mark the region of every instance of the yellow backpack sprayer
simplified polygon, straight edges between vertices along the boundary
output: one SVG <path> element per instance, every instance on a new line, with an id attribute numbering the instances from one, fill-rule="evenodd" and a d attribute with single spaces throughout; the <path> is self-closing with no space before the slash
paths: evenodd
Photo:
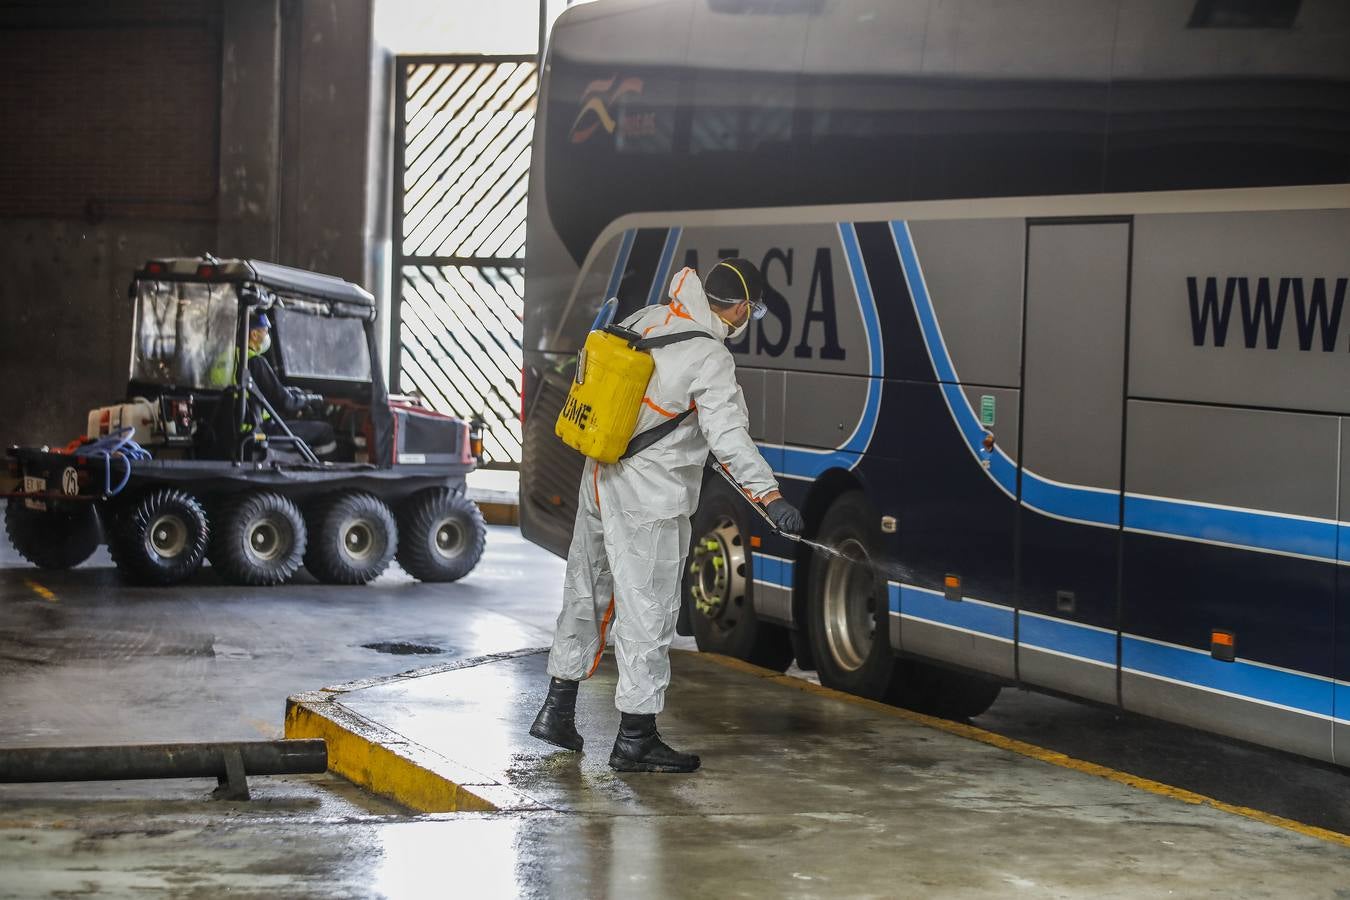
<path id="1" fill-rule="evenodd" d="M 689 410 L 638 435 L 633 434 L 654 365 L 650 350 L 695 338 L 714 339 L 712 335 L 701 331 L 689 331 L 646 338 L 631 330 L 611 323 L 617 307 L 617 298 L 610 298 L 602 307 L 578 356 L 574 379 L 555 425 L 555 433 L 565 444 L 602 463 L 612 463 L 635 454 L 673 431 L 693 410 Z"/>

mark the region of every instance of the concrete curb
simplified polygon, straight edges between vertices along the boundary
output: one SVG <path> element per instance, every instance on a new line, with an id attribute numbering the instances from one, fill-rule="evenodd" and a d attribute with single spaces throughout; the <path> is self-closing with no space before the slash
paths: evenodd
<path id="1" fill-rule="evenodd" d="M 533 811 L 547 808 L 509 786 L 435 752 L 345 707 L 341 698 L 352 691 L 544 651 L 536 648 L 485 656 L 374 679 L 358 681 L 288 697 L 284 733 L 286 738 L 322 738 L 327 742 L 329 770 L 369 791 L 418 812 L 429 813 L 458 812 Z"/>

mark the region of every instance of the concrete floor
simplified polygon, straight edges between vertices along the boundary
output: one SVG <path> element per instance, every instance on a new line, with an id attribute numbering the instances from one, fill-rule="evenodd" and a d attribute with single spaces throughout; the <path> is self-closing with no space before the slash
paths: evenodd
<path id="1" fill-rule="evenodd" d="M 762 811 L 613 817 L 601 813 L 415 817 L 362 795 L 332 776 L 254 779 L 251 805 L 207 801 L 212 784 L 204 781 L 0 786 L 0 897 L 77 894 L 203 896 L 445 896 L 456 885 L 475 895 L 682 895 L 688 885 L 720 894 L 812 896 L 919 891 L 935 870 L 905 820 L 908 776 L 902 767 L 871 783 L 896 796 L 894 815 L 855 805 L 857 787 L 839 790 L 836 810 L 817 807 L 776 820 Z M 53 574 L 28 568 L 0 540 L 0 741 L 11 746 L 164 740 L 241 740 L 280 736 L 285 697 L 301 690 L 549 642 L 563 564 L 505 528 L 492 528 L 487 554 L 477 570 L 457 585 L 422 586 L 396 570 L 367 588 L 334 589 L 303 581 L 280 589 L 244 589 L 222 584 L 207 569 L 190 585 L 163 591 L 122 586 L 102 553 L 75 571 Z M 1236 792 L 1223 799 L 1346 830 L 1343 772 L 1199 734 L 1057 699 L 1009 691 L 977 725 L 1207 793 Z M 941 892 L 962 896 L 1003 895 L 1015 884 L 993 877 L 1010 860 L 1036 856 L 1051 833 L 1038 825 L 996 857 L 986 850 L 992 808 L 1010 835 L 1059 815 L 1078 823 L 1080 817 L 1036 807 L 1032 817 L 1017 816 L 1018 791 L 981 794 L 968 785 L 953 791 L 951 846 L 964 849 L 963 873 Z M 1191 859 L 1189 835 L 1230 833 L 1216 822 L 1178 825 L 1145 856 L 1085 855 L 1067 871 L 1082 880 L 1024 885 L 1038 894 L 1140 893 L 1128 885 L 1140 872 L 1173 873 L 1176 859 Z M 693 829 L 700 855 L 733 841 L 740 849 L 734 874 L 658 853 L 682 826 Z M 1324 894 L 1318 873 L 1339 850 L 1291 835 L 1281 858 L 1308 866 L 1304 895 Z M 736 718 L 727 714 L 726 737 L 694 748 L 711 752 L 705 783 L 718 778 L 718 756 L 735 748 Z M 825 859 L 831 847 L 871 851 L 847 868 Z M 1250 893 L 1275 882 L 1218 878 L 1218 887 Z M 559 769 L 560 783 L 603 785 L 604 770 L 588 781 L 584 766 L 575 774 Z M 609 726 L 588 728 L 588 740 L 607 744 Z M 876 745 L 876 735 L 863 731 L 857 740 Z M 678 784 L 652 786 L 679 795 Z M 963 797 L 971 808 L 957 817 Z"/>

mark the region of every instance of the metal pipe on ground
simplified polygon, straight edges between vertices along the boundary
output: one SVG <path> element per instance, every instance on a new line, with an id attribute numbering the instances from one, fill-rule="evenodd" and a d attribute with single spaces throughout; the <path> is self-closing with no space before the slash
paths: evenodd
<path id="1" fill-rule="evenodd" d="M 0 783 L 27 783 L 175 778 L 216 777 L 219 785 L 215 795 L 227 799 L 249 799 L 245 775 L 313 774 L 326 772 L 328 763 L 326 743 L 322 738 L 250 742 L 186 743 L 73 747 L 42 747 L 0 748 Z"/>

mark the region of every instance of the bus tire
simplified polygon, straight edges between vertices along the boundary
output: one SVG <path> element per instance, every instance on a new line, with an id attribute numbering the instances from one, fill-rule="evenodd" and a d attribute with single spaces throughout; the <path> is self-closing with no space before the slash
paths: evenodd
<path id="1" fill-rule="evenodd" d="M 174 488 L 160 488 L 149 492 L 118 510 L 110 535 L 109 552 L 115 564 L 124 577 L 135 583 L 167 587 L 190 578 L 201 566 L 209 543 L 210 529 L 206 515 L 200 503 L 187 492 Z"/>
<path id="2" fill-rule="evenodd" d="M 822 685 L 856 695 L 887 702 L 906 702 L 902 662 L 893 653 L 889 643 L 889 607 L 887 583 L 870 565 L 817 555 L 812 561 L 808 575 L 807 622 L 816 669 Z M 862 491 L 850 491 L 839 496 L 825 513 L 815 539 L 839 550 L 857 560 L 875 559 L 879 552 L 878 517 Z"/>
<path id="3" fill-rule="evenodd" d="M 705 483 L 702 501 L 692 520 L 692 541 L 682 580 L 682 597 L 689 610 L 691 627 L 700 651 L 718 653 L 781 672 L 791 663 L 794 655 L 789 633 L 786 629 L 758 620 L 753 607 L 753 564 L 749 544 L 748 514 L 744 502 L 716 479 Z"/>
<path id="4" fill-rule="evenodd" d="M 213 566 L 231 583 L 252 586 L 273 586 L 287 582 L 300 567 L 307 544 L 307 529 L 302 515 L 293 501 L 277 493 L 263 491 L 251 493 L 223 504 L 208 555 Z"/>
<path id="5" fill-rule="evenodd" d="M 925 671 L 927 686 L 923 696 L 913 705 L 918 711 L 944 718 L 959 720 L 972 718 L 986 712 L 999 696 L 1002 686 L 1000 682 L 976 675 L 945 669 L 925 663 L 914 663 Z"/>
<path id="6" fill-rule="evenodd" d="M 322 583 L 353 585 L 367 584 L 381 575 L 392 561 L 397 544 L 398 530 L 392 513 L 384 502 L 373 495 L 361 492 L 345 492 L 321 504 L 313 511 L 307 525 L 309 533 L 303 565 Z"/>
<path id="7" fill-rule="evenodd" d="M 87 560 L 96 550 L 100 542 L 100 529 L 98 516 L 92 503 L 70 504 L 70 509 L 63 511 L 50 510 L 46 511 L 29 509 L 21 498 L 9 498 L 5 512 L 5 527 L 10 543 L 23 558 L 39 568 L 51 570 L 69 569 Z"/>
<path id="8" fill-rule="evenodd" d="M 461 493 L 455 493 L 445 487 L 419 491 L 406 501 L 401 509 L 397 529 L 397 559 L 407 573 L 424 582 L 454 582 L 473 570 L 484 552 L 486 540 L 486 524 L 477 505 Z"/>

